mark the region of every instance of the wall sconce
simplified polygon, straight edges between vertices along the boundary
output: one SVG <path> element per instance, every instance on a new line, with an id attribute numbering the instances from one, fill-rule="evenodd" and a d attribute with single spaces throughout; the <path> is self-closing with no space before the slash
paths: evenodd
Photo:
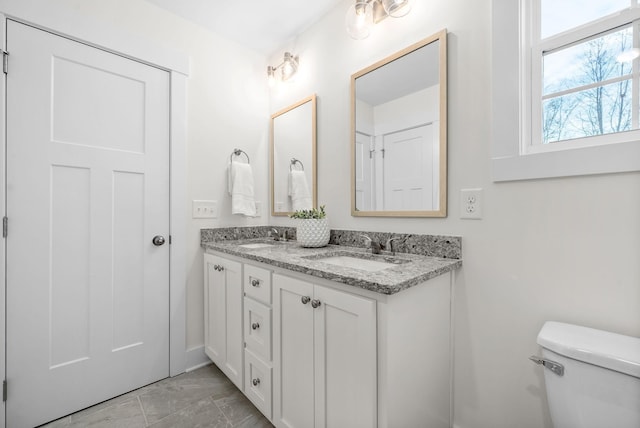
<path id="1" fill-rule="evenodd" d="M 270 87 L 274 86 L 276 82 L 276 77 L 275 73 L 280 67 L 281 71 L 281 80 L 286 81 L 292 78 L 296 73 L 298 69 L 298 56 L 294 56 L 289 52 L 284 52 L 284 59 L 282 63 L 275 67 L 269 66 L 267 67 L 268 83 Z"/>
<path id="2" fill-rule="evenodd" d="M 354 4 L 348 9 L 345 19 L 347 31 L 352 38 L 360 40 L 369 36 L 373 24 L 377 23 L 389 16 L 396 18 L 403 17 L 411 11 L 412 0 L 356 0 Z"/>

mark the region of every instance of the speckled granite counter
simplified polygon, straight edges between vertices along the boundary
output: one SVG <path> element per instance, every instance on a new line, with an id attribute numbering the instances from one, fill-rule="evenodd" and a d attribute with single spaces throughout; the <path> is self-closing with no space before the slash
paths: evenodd
<path id="1" fill-rule="evenodd" d="M 458 268 L 462 265 L 462 260 L 436 257 L 405 253 L 398 253 L 394 256 L 386 252 L 380 255 L 373 255 L 366 249 L 333 244 L 322 248 L 304 248 L 298 245 L 296 241 L 281 242 L 268 238 L 254 238 L 250 239 L 201 241 L 202 248 L 228 254 L 321 278 L 338 282 L 387 295 L 391 295 Z M 330 264 L 323 262 L 322 258 L 344 255 L 371 260 L 392 263 L 390 267 L 373 272 Z M 267 243 L 272 245 L 259 248 L 249 248 L 242 245 Z"/>

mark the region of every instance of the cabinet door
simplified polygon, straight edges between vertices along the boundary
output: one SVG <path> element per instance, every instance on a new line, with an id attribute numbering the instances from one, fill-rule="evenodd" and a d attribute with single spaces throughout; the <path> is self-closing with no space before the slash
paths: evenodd
<path id="1" fill-rule="evenodd" d="M 205 288 L 204 292 L 205 304 L 205 352 L 211 359 L 230 379 L 238 388 L 242 389 L 243 360 L 242 299 L 242 267 L 240 263 L 209 254 L 204 254 L 204 262 Z"/>
<path id="2" fill-rule="evenodd" d="M 317 307 L 314 311 L 315 393 L 316 402 L 315 421 L 315 428 L 336 427 L 355 427 L 369 428 L 377 426 L 377 387 L 376 302 L 370 299 L 316 285 L 314 289 L 314 302 Z"/>
<path id="3" fill-rule="evenodd" d="M 314 311 L 309 302 L 313 297 L 313 285 L 296 279 L 274 274 L 273 280 L 274 376 L 274 422 L 277 427 L 298 428 L 308 428 L 314 426 L 314 378 L 313 323 Z"/>

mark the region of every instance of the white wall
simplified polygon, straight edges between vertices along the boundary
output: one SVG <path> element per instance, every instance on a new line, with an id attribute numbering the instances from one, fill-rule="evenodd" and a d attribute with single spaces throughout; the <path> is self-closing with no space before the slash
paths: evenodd
<path id="1" fill-rule="evenodd" d="M 199 232 L 200 228 L 231 225 L 266 224 L 268 216 L 247 220 L 230 214 L 230 200 L 226 193 L 226 166 L 233 147 L 241 148 L 250 155 L 256 177 L 267 177 L 268 169 L 268 124 L 267 89 L 264 79 L 266 64 L 264 56 L 220 37 L 142 0 L 0 0 L 0 12 L 36 21 L 71 35 L 87 34 L 86 28 L 94 23 L 103 24 L 112 34 L 113 40 L 134 36 L 150 40 L 161 48 L 187 55 L 190 60 L 190 73 L 188 83 L 187 125 L 188 129 L 187 182 L 187 198 L 183 205 L 188 217 L 187 270 L 187 348 L 201 346 L 203 341 L 203 290 L 202 255 Z M 191 220 L 191 203 L 193 199 L 218 200 L 221 216 L 215 220 Z M 268 206 L 268 181 L 256 179 L 257 200 L 263 201 L 265 213 Z"/>
<path id="2" fill-rule="evenodd" d="M 455 425 L 461 428 L 550 428 L 541 368 L 532 364 L 527 357 L 538 352 L 535 337 L 546 319 L 569 322 L 640 337 L 640 174 L 632 173 L 504 183 L 492 183 L 490 170 L 491 52 L 491 1 L 436 0 L 415 2 L 414 9 L 405 19 L 387 19 L 375 27 L 371 37 L 362 41 L 351 41 L 344 29 L 344 14 L 352 1 L 345 0 L 339 7 L 271 58 L 269 62 L 276 65 L 286 49 L 300 55 L 301 74 L 295 83 L 271 91 L 270 108 L 271 113 L 314 92 L 318 94 L 318 160 L 319 204 L 326 204 L 332 228 L 462 235 L 464 265 L 455 283 Z M 380 59 L 445 27 L 449 30 L 449 101 L 449 216 L 445 219 L 398 219 L 358 218 L 350 217 L 349 87 L 351 74 Z M 459 219 L 459 189 L 475 187 L 484 188 L 484 219 L 477 221 Z M 273 224 L 291 224 L 289 219 L 272 218 Z"/>

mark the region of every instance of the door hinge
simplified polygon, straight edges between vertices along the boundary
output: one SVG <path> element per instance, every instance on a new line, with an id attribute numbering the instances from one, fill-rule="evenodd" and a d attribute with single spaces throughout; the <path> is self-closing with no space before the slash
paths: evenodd
<path id="1" fill-rule="evenodd" d="M 169 245 L 173 244 L 172 243 L 172 239 L 171 235 L 169 235 L 169 239 L 168 242 L 169 240 Z"/>
<path id="2" fill-rule="evenodd" d="M 9 53 L 6 51 L 2 51 L 3 73 L 6 74 L 8 73 L 8 59 Z"/>
<path id="3" fill-rule="evenodd" d="M 7 400 L 7 381 L 5 380 L 3 380 L 2 390 L 3 402 L 6 402 Z"/>
<path id="4" fill-rule="evenodd" d="M 2 235 L 5 239 L 7 237 L 8 233 L 8 217 L 4 216 L 2 220 Z"/>

